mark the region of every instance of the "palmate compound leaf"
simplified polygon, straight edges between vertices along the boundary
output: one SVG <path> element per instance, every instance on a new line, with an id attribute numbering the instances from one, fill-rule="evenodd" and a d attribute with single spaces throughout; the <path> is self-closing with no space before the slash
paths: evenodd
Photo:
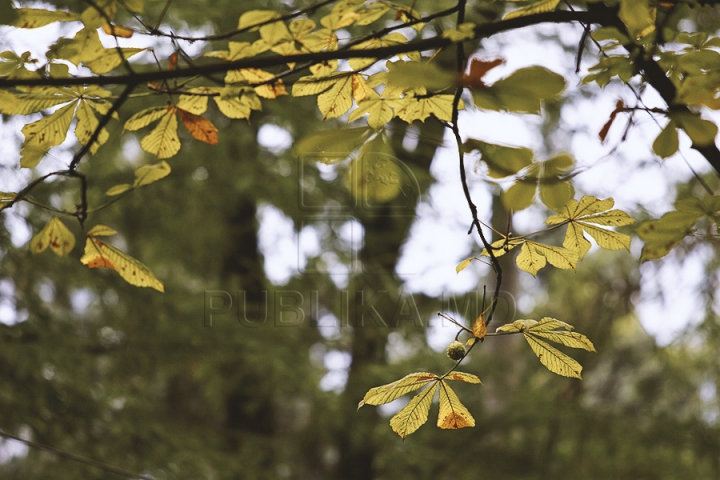
<path id="1" fill-rule="evenodd" d="M 424 390 L 417 395 L 390 420 L 391 429 L 403 438 L 415 431 L 427 421 L 430 407 L 436 391 L 440 387 L 440 413 L 438 419 L 438 427 L 448 429 L 455 429 L 474 426 L 475 422 L 473 418 L 444 380 L 454 380 L 477 384 L 481 383 L 479 378 L 472 374 L 460 372 L 452 372 L 443 379 L 432 373 L 426 372 L 419 372 L 408 375 L 393 383 L 370 389 L 359 404 L 358 409 L 366 404 L 373 405 L 379 405 L 391 402 L 406 394 L 426 386 Z"/>
<path id="2" fill-rule="evenodd" d="M 614 200 L 610 198 L 603 200 L 590 196 L 584 196 L 580 201 L 570 200 L 562 209 L 558 209 L 559 214 L 550 216 L 545 222 L 550 225 L 567 223 L 568 227 L 563 245 L 566 249 L 576 252 L 581 260 L 590 248 L 590 243 L 584 236 L 585 231 L 603 248 L 611 250 L 629 249 L 631 239 L 629 235 L 598 227 L 602 226 L 624 226 L 632 224 L 634 220 L 626 213 L 620 210 L 610 210 L 614 205 Z"/>
<path id="3" fill-rule="evenodd" d="M 36 254 L 42 252 L 48 247 L 60 257 L 66 256 L 75 247 L 75 238 L 71 231 L 56 217 L 52 217 L 43 229 L 36 235 L 32 239 L 30 243 L 30 248 L 32 252 Z"/>
<path id="4" fill-rule="evenodd" d="M 502 326 L 497 329 L 498 332 L 515 333 L 522 333 L 533 351 L 544 366 L 552 372 L 562 376 L 577 378 L 581 378 L 582 366 L 576 361 L 545 342 L 545 339 L 573 348 L 578 348 L 593 352 L 597 351 L 591 341 L 583 335 L 572 331 L 573 327 L 566 323 L 550 317 L 544 317 L 539 322 L 531 319 L 525 320 L 518 320 Z"/>
<path id="5" fill-rule="evenodd" d="M 103 225 L 97 225 L 88 232 L 84 254 L 80 261 L 89 268 L 107 268 L 117 271 L 123 279 L 132 285 L 140 287 L 149 287 L 164 293 L 164 286 L 145 265 L 116 248 L 101 241 L 96 237 L 112 235 L 115 231 Z"/>

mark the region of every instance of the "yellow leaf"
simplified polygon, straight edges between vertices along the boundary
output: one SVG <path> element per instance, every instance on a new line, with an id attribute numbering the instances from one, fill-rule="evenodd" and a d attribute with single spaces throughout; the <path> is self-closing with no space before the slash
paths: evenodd
<path id="1" fill-rule="evenodd" d="M 21 148 L 20 152 L 21 156 L 20 164 L 22 168 L 32 168 L 36 166 L 44 156 L 48 153 L 49 147 L 46 148 L 42 146 L 36 147 L 29 146 Z"/>
<path id="2" fill-rule="evenodd" d="M 347 112 L 352 106 L 352 80 L 351 76 L 343 76 L 335 82 L 332 88 L 325 92 L 319 95 L 317 101 L 319 109 L 323 115 L 325 120 L 329 118 L 336 118 L 341 116 Z"/>
<path id="3" fill-rule="evenodd" d="M 17 196 L 17 194 L 16 193 L 6 192 L 1 192 L 0 190 L 0 211 L 7 207 L 10 203 L 10 202 L 14 201 Z"/>
<path id="4" fill-rule="evenodd" d="M 208 100 L 209 96 L 203 95 L 180 95 L 176 106 L 181 109 L 196 115 L 201 115 L 207 110 Z M 210 93 L 214 91 L 206 87 L 191 88 L 188 92 L 197 93 Z"/>
<path id="5" fill-rule="evenodd" d="M 513 11 L 507 14 L 503 18 L 503 20 L 506 20 L 523 16 L 553 11 L 560 2 L 560 0 L 542 0 L 538 2 L 521 8 Z"/>
<path id="6" fill-rule="evenodd" d="M 386 99 L 381 98 L 378 94 L 373 91 L 368 98 L 359 103 L 357 108 L 348 116 L 348 121 L 351 122 L 369 113 L 367 120 L 369 126 L 377 130 L 385 126 L 393 118 L 393 111 Z"/>
<path id="7" fill-rule="evenodd" d="M 484 338 L 487 333 L 487 327 L 485 323 L 483 315 L 481 314 L 477 318 L 472 327 L 472 332 L 475 337 L 479 339 Z"/>
<path id="8" fill-rule="evenodd" d="M 165 115 L 168 111 L 168 107 L 152 107 L 140 111 L 136 113 L 126 121 L 124 128 L 125 130 L 134 131 L 138 130 L 147 126 Z"/>
<path id="9" fill-rule="evenodd" d="M 533 330 L 532 334 L 572 348 L 580 348 L 588 351 L 595 352 L 595 348 L 591 341 L 586 336 L 576 332 L 564 331 L 537 331 Z"/>
<path id="10" fill-rule="evenodd" d="M 81 144 L 85 145 L 89 142 L 92 135 L 98 127 L 99 123 L 91 107 L 87 101 L 80 100 L 76 114 L 77 120 L 75 134 Z M 109 133 L 104 127 L 98 137 L 91 147 L 90 150 L 92 154 L 96 153 L 100 146 L 104 144 L 109 139 Z"/>
<path id="11" fill-rule="evenodd" d="M 144 48 L 121 48 L 122 57 L 116 48 L 108 48 L 101 51 L 94 57 L 83 60 L 83 64 L 87 67 L 94 73 L 100 75 L 110 72 L 122 64 L 124 58 L 125 60 L 145 50 Z"/>
<path id="12" fill-rule="evenodd" d="M 476 257 L 471 257 L 466 259 L 459 263 L 456 267 L 456 273 L 459 273 L 470 265 L 470 264 L 475 258 Z"/>
<path id="13" fill-rule="evenodd" d="M 52 217 L 45 227 L 36 235 L 32 239 L 30 243 L 30 248 L 33 253 L 39 253 L 43 251 L 48 247 L 60 257 L 64 257 L 74 248 L 75 242 L 75 237 L 65 225 L 56 217 Z"/>
<path id="14" fill-rule="evenodd" d="M 269 99 L 273 99 L 283 95 L 288 95 L 285 86 L 281 80 L 274 80 L 277 75 L 255 68 L 250 68 L 227 72 L 225 80 L 227 84 L 237 83 L 241 82 L 246 83 L 253 87 L 256 93 L 261 97 Z M 273 81 L 270 83 L 264 84 L 262 83 Z"/>
<path id="15" fill-rule="evenodd" d="M 443 429 L 458 429 L 475 426 L 475 420 L 465 406 L 462 404 L 457 396 L 447 383 L 441 381 L 438 387 L 439 391 L 439 413 L 437 425 Z"/>
<path id="16" fill-rule="evenodd" d="M 86 27 L 77 32 L 73 39 L 61 38 L 53 45 L 50 48 L 46 55 L 48 59 L 63 59 L 69 61 L 77 66 L 81 63 L 93 60 L 103 55 L 106 49 L 101 43 L 96 29 Z"/>
<path id="17" fill-rule="evenodd" d="M 447 95 L 436 95 L 431 97 L 425 98 L 406 97 L 400 102 L 403 107 L 396 111 L 397 116 L 408 123 L 412 123 L 415 119 L 423 122 L 428 116 L 433 115 L 441 120 L 448 121 L 452 120 L 452 108 L 454 95 Z M 462 102 L 459 105 L 459 110 L 464 108 Z"/>
<path id="18" fill-rule="evenodd" d="M 427 372 L 416 372 L 408 375 L 392 383 L 372 388 L 366 393 L 363 399 L 358 406 L 358 409 L 364 405 L 377 405 L 386 404 L 391 402 L 406 394 L 416 390 L 428 384 L 437 380 L 437 375 Z"/>
<path id="19" fill-rule="evenodd" d="M 238 24 L 238 29 L 250 28 L 255 26 L 278 18 L 281 16 L 278 12 L 271 10 L 252 10 L 244 13 L 240 16 Z"/>
<path id="20" fill-rule="evenodd" d="M 399 435 L 403 439 L 408 435 L 414 432 L 427 421 L 429 411 L 436 389 L 436 383 L 432 384 L 416 396 L 390 420 L 390 425 L 393 431 Z"/>
<path id="21" fill-rule="evenodd" d="M 358 106 L 363 100 L 371 98 L 377 97 L 377 93 L 369 86 L 363 76 L 355 73 L 352 77 L 352 92 L 353 98 Z"/>
<path id="22" fill-rule="evenodd" d="M 232 96 L 228 95 L 222 95 L 213 97 L 220 111 L 229 118 L 238 119 L 250 117 L 252 110 L 261 110 L 261 104 L 256 94 L 251 91 L 241 91 L 237 94 Z"/>
<path id="23" fill-rule="evenodd" d="M 581 223 L 583 229 L 603 248 L 611 250 L 629 249 L 631 241 L 631 237 L 629 235 L 600 228 L 584 223 Z"/>
<path id="24" fill-rule="evenodd" d="M 74 100 L 78 97 L 69 89 L 52 87 L 33 87 L 22 93 L 15 94 L 5 91 L 0 91 L 0 113 L 11 115 L 26 115 L 44 110 L 62 103 Z"/>
<path id="25" fill-rule="evenodd" d="M 127 191 L 133 188 L 133 186 L 129 184 L 119 184 L 112 187 L 106 191 L 106 195 L 109 196 L 116 196 L 126 192 Z"/>
<path id="26" fill-rule="evenodd" d="M 179 151 L 180 147 L 180 140 L 178 136 L 178 123 L 175 108 L 169 108 L 158 124 L 141 142 L 142 149 L 152 154 L 156 155 L 158 159 L 163 159 L 171 157 Z"/>
<path id="27" fill-rule="evenodd" d="M 449 374 L 446 378 L 446 380 L 456 380 L 474 384 L 480 384 L 482 383 L 479 378 L 475 375 L 467 373 L 455 371 Z M 473 340 L 475 339 L 470 339 Z"/>
<path id="28" fill-rule="evenodd" d="M 562 376 L 582 379 L 581 378 L 582 367 L 578 362 L 551 346 L 547 343 L 526 332 L 525 331 L 524 336 L 533 351 L 539 359 L 542 364 L 552 372 Z"/>
<path id="29" fill-rule="evenodd" d="M 492 243 L 490 247 L 493 247 L 493 253 L 496 258 L 502 256 L 514 248 L 525 243 L 525 239 L 516 239 L 512 238 L 504 237 Z M 482 256 L 490 256 L 485 248 L 481 253 Z"/>
<path id="30" fill-rule="evenodd" d="M 38 28 L 56 22 L 66 22 L 80 20 L 80 15 L 75 13 L 57 10 L 53 11 L 51 10 L 27 8 L 20 8 L 15 10 L 18 16 L 18 18 L 13 25 L 20 28 Z"/>
<path id="31" fill-rule="evenodd" d="M 85 9 L 81 15 L 81 20 L 86 27 L 95 29 L 107 23 L 106 17 L 111 19 L 115 16 L 117 7 L 114 1 L 104 2 L 100 2 L 97 4 L 92 5 Z"/>
<path id="32" fill-rule="evenodd" d="M 546 265 L 546 258 L 538 252 L 534 246 L 530 246 L 527 242 L 522 245 L 520 253 L 516 258 L 516 262 L 519 268 L 535 276 L 539 270 Z"/>
<path id="33" fill-rule="evenodd" d="M 507 324 L 497 328 L 496 330 L 504 332 L 513 333 L 523 332 L 537 325 L 538 321 L 530 319 L 521 319 L 515 321 L 510 324 Z"/>
<path id="34" fill-rule="evenodd" d="M 140 287 L 149 287 L 164 293 L 164 286 L 150 271 L 145 265 L 116 248 L 104 243 L 93 236 L 87 238 L 84 254 L 80 261 L 90 268 L 108 268 L 117 271 L 123 279 L 132 285 Z"/>
<path id="35" fill-rule="evenodd" d="M 563 245 L 568 250 L 576 251 L 580 258 L 584 257 L 591 247 L 590 242 L 584 237 L 582 225 L 572 222 L 568 226 Z"/>
<path id="36" fill-rule="evenodd" d="M 110 236 L 115 235 L 118 233 L 113 229 L 102 224 L 98 224 L 92 228 L 88 231 L 87 236 Z"/>
<path id="37" fill-rule="evenodd" d="M 121 38 L 131 38 L 134 33 L 132 29 L 116 25 L 109 24 L 107 23 L 103 23 L 101 28 L 105 34 Z"/>
<path id="38" fill-rule="evenodd" d="M 536 251 L 545 257 L 549 263 L 557 268 L 564 269 L 575 269 L 576 266 L 579 259 L 578 253 L 568 249 L 544 244 L 540 243 L 527 241 L 526 244 L 536 249 Z"/>
<path id="39" fill-rule="evenodd" d="M 59 109 L 55 112 L 35 122 L 26 125 L 21 129 L 25 137 L 21 152 L 27 148 L 33 148 L 42 151 L 46 151 L 51 147 L 61 144 L 65 140 L 70 124 L 72 120 L 76 104 L 77 103 L 73 102 Z M 22 167 L 32 167 L 31 162 L 21 162 Z"/>
<path id="40" fill-rule="evenodd" d="M 193 114 L 182 109 L 178 108 L 178 112 L 184 125 L 195 139 L 213 145 L 217 144 L 219 141 L 217 128 L 213 125 L 211 121 L 201 116 Z"/>
<path id="41" fill-rule="evenodd" d="M 155 164 L 142 166 L 135 170 L 135 176 L 136 178 L 132 188 L 135 188 L 145 186 L 155 182 L 169 175 L 171 171 L 170 165 L 165 161 Z"/>
<path id="42" fill-rule="evenodd" d="M 303 96 L 316 95 L 323 92 L 332 86 L 337 80 L 333 78 L 318 78 L 311 76 L 299 78 L 293 85 L 292 90 L 292 94 L 294 97 Z"/>
<path id="43" fill-rule="evenodd" d="M 631 237 L 625 234 L 601 228 L 595 225 L 608 226 L 624 226 L 634 223 L 633 219 L 622 210 L 610 210 L 614 204 L 614 200 L 610 198 L 603 200 L 590 196 L 584 196 L 580 201 L 570 200 L 563 208 L 559 209 L 560 213 L 552 216 L 546 220 L 546 224 L 555 225 L 568 222 L 568 227 L 563 245 L 566 249 L 576 252 L 581 259 L 590 250 L 590 242 L 584 237 L 584 232 L 590 234 L 601 247 L 612 250 L 629 249 Z"/>
<path id="44" fill-rule="evenodd" d="M 528 331 L 536 332 L 541 331 L 545 331 L 554 330 L 559 328 L 568 331 L 573 331 L 574 327 L 568 323 L 549 317 L 543 317 L 540 321 L 528 327 Z"/>

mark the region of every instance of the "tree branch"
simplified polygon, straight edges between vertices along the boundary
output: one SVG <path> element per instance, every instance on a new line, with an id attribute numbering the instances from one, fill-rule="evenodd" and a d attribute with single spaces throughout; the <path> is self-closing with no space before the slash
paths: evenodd
<path id="1" fill-rule="evenodd" d="M 57 456 L 90 466 L 117 475 L 127 478 L 146 480 L 154 480 L 154 477 L 138 474 L 116 467 L 91 459 L 58 449 L 54 447 L 27 440 L 17 436 L 0 431 L 0 437 L 20 442 L 30 447 L 47 451 Z"/>
<path id="2" fill-rule="evenodd" d="M 278 55 L 256 58 L 245 58 L 229 62 L 209 64 L 173 70 L 168 70 L 111 76 L 87 76 L 67 78 L 21 79 L 0 79 L 0 88 L 8 88 L 20 86 L 59 86 L 82 85 L 117 85 L 138 84 L 225 72 L 232 70 L 250 68 L 266 68 L 279 66 L 289 63 L 319 62 L 328 60 L 356 58 L 385 58 L 404 53 L 437 49 L 454 44 L 450 39 L 438 36 L 402 44 L 363 50 L 353 50 L 346 47 L 340 50 L 283 56 Z M 594 14 L 584 11 L 555 11 L 480 25 L 475 28 L 475 39 L 484 38 L 506 31 L 544 23 L 570 23 L 574 22 L 601 23 L 601 19 L 596 19 Z"/>

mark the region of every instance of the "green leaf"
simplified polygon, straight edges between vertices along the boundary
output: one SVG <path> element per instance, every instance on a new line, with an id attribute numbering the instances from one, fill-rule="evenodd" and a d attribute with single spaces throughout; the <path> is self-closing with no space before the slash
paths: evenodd
<path id="1" fill-rule="evenodd" d="M 388 202 L 398 196 L 402 191 L 402 181 L 404 174 L 394 159 L 393 151 L 382 136 L 378 135 L 364 146 L 359 156 L 352 160 L 346 172 L 346 182 L 352 194 L 366 205 L 375 205 Z"/>
<path id="2" fill-rule="evenodd" d="M 328 164 L 332 164 L 347 158 L 350 154 L 358 149 L 372 133 L 372 129 L 367 127 L 357 127 L 337 130 L 326 130 L 315 133 L 308 136 L 295 143 L 293 150 L 295 155 L 303 159 L 319 161 Z"/>
<path id="3" fill-rule="evenodd" d="M 441 90 L 453 86 L 455 82 L 456 75 L 439 67 L 434 63 L 402 62 L 388 63 L 389 71 L 386 78 L 389 86 L 402 88 L 413 89 L 424 87 L 430 90 Z"/>
<path id="4" fill-rule="evenodd" d="M 508 77 L 495 82 L 492 86 L 485 88 L 478 88 L 474 90 L 473 97 L 476 107 L 483 109 L 539 114 L 541 109 L 541 102 L 560 94 L 565 89 L 565 81 L 563 77 L 543 67 L 536 66 L 519 69 Z"/>
<path id="5" fill-rule="evenodd" d="M 631 34 L 637 37 L 642 37 L 654 31 L 655 27 L 655 21 L 656 11 L 655 7 L 651 7 L 649 0 L 620 0 L 620 9 L 618 15 L 628 28 Z"/>
<path id="6" fill-rule="evenodd" d="M 679 113 L 672 113 L 668 116 L 678 124 L 687 134 L 691 139 L 695 145 L 701 146 L 705 146 L 714 144 L 715 138 L 717 136 L 718 128 L 713 122 L 701 118 L 697 115 L 689 112 L 681 112 Z"/>
<path id="7" fill-rule="evenodd" d="M 487 143 L 476 139 L 469 139 L 462 145 L 466 153 L 477 149 L 481 154 L 481 160 L 487 164 L 489 176 L 493 178 L 502 178 L 516 174 L 521 170 L 531 165 L 533 157 L 533 151 L 527 148 L 511 147 L 504 146 Z"/>
<path id="8" fill-rule="evenodd" d="M 666 158 L 671 156 L 677 152 L 679 145 L 677 130 L 677 126 L 674 121 L 670 120 L 668 123 L 658 136 L 653 143 L 652 147 L 655 154 L 662 158 Z"/>
<path id="9" fill-rule="evenodd" d="M 516 211 L 522 210 L 528 207 L 532 204 L 537 188 L 537 183 L 535 179 L 529 180 L 524 180 L 520 179 L 507 190 L 508 191 L 503 192 L 502 197 L 503 202 L 508 209 Z"/>

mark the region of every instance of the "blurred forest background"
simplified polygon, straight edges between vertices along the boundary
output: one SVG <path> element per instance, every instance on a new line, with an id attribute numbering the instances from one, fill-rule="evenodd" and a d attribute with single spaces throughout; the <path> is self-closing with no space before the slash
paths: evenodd
<path id="1" fill-rule="evenodd" d="M 469 293 L 455 293 L 458 309 L 439 298 L 416 290 L 399 313 L 417 308 L 422 324 L 410 313 L 398 324 L 380 325 L 368 308 L 360 325 L 358 292 L 384 318 L 397 318 L 398 300 L 407 290 L 397 268 L 415 219 L 436 180 L 429 169 L 445 138 L 444 127 L 431 117 L 423 124 L 392 123 L 392 154 L 407 166 L 416 181 L 409 216 L 406 196 L 370 209 L 359 208 L 336 215 L 337 206 L 355 204 L 340 176 L 311 162 L 298 163 L 290 145 L 313 131 L 342 127 L 342 122 L 322 122 L 313 98 L 286 98 L 268 102 L 246 122 L 210 116 L 221 132 L 218 146 L 188 141 L 172 162 L 173 174 L 102 211 L 102 223 L 120 230 L 126 251 L 146 263 L 165 284 L 165 294 L 130 286 L 112 271 L 89 271 L 76 261 L 47 254 L 32 256 L 16 231 L 32 206 L 25 204 L 0 214 L 0 299 L 4 313 L 0 331 L 0 430 L 159 479 L 535 479 L 720 479 L 720 442 L 717 387 L 720 383 L 720 323 L 717 305 L 719 250 L 687 242 L 670 257 L 679 263 L 697 247 L 704 251 L 700 301 L 690 305 L 702 317 L 672 342 L 659 345 L 644 331 L 634 310 L 642 279 L 636 253 L 592 251 L 575 273 L 546 269 L 528 284 L 506 255 L 505 299 L 529 294 L 537 300 L 501 311 L 502 320 L 551 316 L 570 322 L 593 341 L 599 353 L 576 356 L 585 368 L 582 381 L 561 378 L 544 369 L 520 338 L 488 339 L 461 368 L 478 375 L 485 385 L 459 385 L 458 393 L 476 419 L 477 427 L 454 431 L 438 430 L 431 422 L 403 442 L 387 426 L 394 407 L 355 409 L 367 390 L 415 371 L 443 372 L 453 364 L 431 341 L 437 310 L 471 322 L 483 284 L 493 287 L 491 271 Z M 0 477 L 7 479 L 110 479 L 105 471 L 5 441 L 0 444 Z M 241 9 L 277 8 L 275 1 L 175 0 L 164 21 L 178 29 L 223 32 L 235 28 Z M 89 192 L 96 200 L 120 180 L 113 173 L 122 167 L 130 180 L 134 169 L 150 161 L 132 134 L 119 135 L 124 118 L 111 124 L 111 140 L 84 168 L 96 179 Z M 311 253 L 288 249 L 293 275 L 273 284 L 264 253 L 288 240 L 260 234 L 274 222 L 291 222 L 295 232 L 312 231 L 320 246 Z M 292 303 L 277 304 L 277 291 L 302 293 L 305 319 L 280 326 L 278 312 Z M 234 307 L 205 327 L 205 291 L 228 291 Z M 486 21 L 502 17 L 500 2 L 471 1 L 467 21 Z M 563 104 L 575 100 L 571 96 L 548 106 L 540 131 L 552 132 L 564 125 Z M 34 193 L 42 203 L 60 202 L 74 186 L 57 182 Z M 567 70 L 572 71 L 577 40 L 546 33 L 543 39 L 567 50 Z M 506 229 L 507 213 L 499 202 L 482 207 L 501 231 Z M 248 323 L 238 316 L 238 291 L 246 291 Z M 416 9 L 441 10 L 455 2 L 417 2 Z M 158 16 L 165 2 L 146 2 L 148 17 Z M 465 203 L 455 205 L 466 231 L 470 219 Z M 31 232 L 39 231 L 48 219 L 35 214 Z M 257 307 L 264 298 L 268 291 L 268 321 Z M 559 148 L 553 135 L 545 135 L 546 150 Z M 676 187 L 689 192 L 698 187 L 693 179 Z M 451 65 L 455 55 L 448 50 L 437 59 Z M 456 251 L 457 262 L 479 250 Z M 287 1 L 289 11 L 308 3 Z M 695 27 L 714 31 L 718 24 Z M 454 271 L 455 262 L 439 266 Z"/>

